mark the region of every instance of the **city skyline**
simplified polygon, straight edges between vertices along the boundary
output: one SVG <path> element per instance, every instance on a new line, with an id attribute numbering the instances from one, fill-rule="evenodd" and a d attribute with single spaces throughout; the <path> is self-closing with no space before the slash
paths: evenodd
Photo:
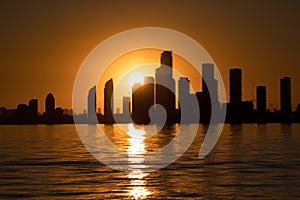
<path id="1" fill-rule="evenodd" d="M 300 58 L 300 0 L 228 0 L 224 1 L 178 0 L 89 0 L 37 1 L 1 0 L 0 13 L 0 142 L 0 168 L 1 186 L 0 199 L 136 199 L 300 199 L 300 170 Z"/>
<path id="2" fill-rule="evenodd" d="M 73 83 L 77 72 L 83 60 L 95 46 L 112 35 L 133 28 L 149 26 L 170 28 L 186 34 L 196 40 L 208 51 L 218 67 L 225 81 L 225 86 L 228 91 L 228 75 L 227 71 L 231 68 L 240 68 L 252 79 L 245 79 L 244 86 L 245 100 L 254 99 L 256 92 L 251 85 L 267 85 L 269 96 L 267 106 L 280 107 L 280 85 L 277 80 L 285 76 L 292 77 L 292 88 L 296 91 L 300 89 L 299 70 L 300 62 L 298 58 L 300 43 L 298 23 L 300 24 L 299 1 L 255 1 L 241 2 L 229 1 L 223 2 L 173 1 L 174 7 L 167 1 L 139 2 L 135 1 L 114 3 L 101 1 L 90 3 L 65 1 L 57 7 L 55 2 L 45 0 L 41 2 L 21 2 L 17 3 L 6 1 L 0 8 L 2 13 L 1 24 L 2 25 L 0 55 L 1 74 L 6 74 L 0 78 L 0 93 L 3 94 L 0 99 L 0 105 L 12 108 L 30 98 L 42 99 L 49 91 L 56 95 L 59 107 L 71 107 Z M 300 102 L 300 94 L 294 93 L 293 102 Z M 168 10 L 169 14 L 163 17 L 152 13 L 162 13 Z M 44 104 L 39 105 L 40 112 L 44 111 Z M 293 103 L 291 108 L 296 109 L 297 104 Z M 119 69 L 128 65 L 120 65 Z M 78 13 L 83 13 L 79 19 Z"/>
<path id="3" fill-rule="evenodd" d="M 278 80 L 276 85 L 277 91 L 271 90 L 274 86 L 263 80 L 264 84 L 259 83 L 257 86 L 262 85 L 266 86 L 268 95 L 268 98 L 266 98 L 266 108 L 271 110 L 275 109 L 280 110 L 281 107 L 280 102 L 280 84 Z M 202 91 L 202 80 L 201 75 L 195 73 L 191 74 L 192 70 L 189 68 L 194 68 L 177 55 L 173 53 L 173 60 L 175 60 L 175 70 L 183 70 L 180 68 L 178 68 L 178 62 L 184 66 L 189 66 L 186 68 L 190 70 L 183 75 L 187 76 L 192 75 L 191 85 L 194 89 L 194 91 Z M 257 96 L 255 88 L 251 85 L 247 84 L 247 80 L 252 79 L 250 76 L 249 79 L 243 79 L 243 91 L 242 100 L 247 101 L 255 101 Z M 223 78 L 224 83 L 228 83 L 225 86 L 226 90 L 227 102 L 231 101 L 230 100 L 230 73 L 227 73 L 228 80 Z M 114 113 L 116 113 L 116 109 L 122 110 L 122 100 L 123 96 L 119 95 L 115 97 L 114 104 L 115 104 Z M 154 64 L 153 67 L 148 67 L 147 71 L 145 76 L 155 76 L 155 70 L 158 68 L 159 64 Z M 292 102 L 291 107 L 293 111 L 297 109 L 298 103 L 295 97 L 297 93 L 295 91 L 291 97 Z M 98 95 L 97 102 L 97 109 L 104 110 L 104 107 L 102 95 Z M 38 104 L 38 112 L 42 113 L 47 110 L 45 104 L 39 101 Z M 127 57 L 127 55 L 123 55 L 120 59 L 120 63 L 118 59 L 111 65 L 113 65 L 112 69 L 109 68 L 110 71 L 114 70 L 116 66 L 115 67 L 114 63 L 119 66 L 121 61 L 124 62 L 123 57 Z M 24 101 L 20 101 L 15 105 L 11 106 L 4 105 L 0 105 L 9 109 L 15 108 L 18 104 L 22 104 L 27 98 L 23 97 Z M 101 88 L 105 84 L 101 83 L 102 77 L 97 86 L 100 90 L 95 90 L 98 94 L 102 93 Z M 277 104 L 273 104 L 271 97 L 274 93 L 279 95 L 275 98 L 279 100 Z M 294 78 L 292 76 L 288 76 L 293 80 L 291 84 L 292 90 L 296 91 Z M 180 77 L 176 76 L 178 77 L 174 77 L 176 90 L 178 90 L 178 82 Z M 61 99 L 58 98 L 58 107 L 68 108 L 72 108 L 67 106 L 65 107 L 60 105 Z M 245 92 L 245 84 L 249 90 L 251 87 L 251 92 L 249 93 Z M 157 55 L 158 50 L 146 50 L 146 52 L 150 51 L 150 52 L 154 51 L 156 53 L 153 55 Z M 131 60 L 136 57 L 134 56 L 135 51 L 132 56 L 130 52 L 129 56 Z M 128 94 L 128 91 L 130 91 L 130 85 L 128 85 L 128 89 L 124 93 Z M 85 105 L 81 111 L 83 114 L 83 110 L 87 110 Z M 286 76 L 282 75 L 278 78 L 280 79 Z M 152 60 L 152 58 L 142 59 L 149 61 L 149 59 Z M 28 97 L 28 99 L 32 98 L 39 99 L 35 97 Z M 141 51 L 137 55 L 143 55 Z M 116 79 L 120 80 L 120 76 Z M 131 71 L 135 66 L 133 65 Z M 57 98 L 60 96 L 56 94 Z M 121 90 L 114 92 L 117 93 Z M 234 67 L 228 70 L 234 69 Z M 225 103 L 224 101 L 219 103 Z M 256 109 L 256 104 L 254 104 L 254 105 Z M 238 69 L 243 69 L 241 68 L 235 68 Z M 144 57 L 148 55 L 146 54 Z M 205 74 L 205 70 L 203 73 Z"/>
<path id="4" fill-rule="evenodd" d="M 256 88 L 256 101 L 243 100 L 243 79 L 242 70 L 238 68 L 231 68 L 229 71 L 230 94 L 228 102 L 220 102 L 219 99 L 218 81 L 215 77 L 215 65 L 212 63 L 202 63 L 202 91 L 190 91 L 191 84 L 189 77 L 181 76 L 178 81 L 178 88 L 175 87 L 175 81 L 173 78 L 173 56 L 171 51 L 163 51 L 160 58 L 161 66 L 155 69 L 155 78 L 150 76 L 144 76 L 144 81 L 136 80 L 131 87 L 131 96 L 122 96 L 123 112 L 121 113 L 119 108 L 114 109 L 115 105 L 114 100 L 114 83 L 112 78 L 106 81 L 103 91 L 104 105 L 103 113 L 99 113 L 100 109 L 97 105 L 97 86 L 91 87 L 87 93 L 87 102 L 86 109 L 81 113 L 74 113 L 70 110 L 64 109 L 55 106 L 55 99 L 53 94 L 49 93 L 45 99 L 45 105 L 46 111 L 42 114 L 38 114 L 38 99 L 31 99 L 28 104 L 19 104 L 16 109 L 11 110 L 1 107 L 0 112 L 3 121 L 0 123 L 73 123 L 73 119 L 69 116 L 73 114 L 76 122 L 94 124 L 99 123 L 112 124 L 117 122 L 128 123 L 133 121 L 139 124 L 148 124 L 151 120 L 148 114 L 151 107 L 156 111 L 157 103 L 164 107 L 167 115 L 166 122 L 170 124 L 180 123 L 180 117 L 185 111 L 181 109 L 181 105 L 191 107 L 191 97 L 197 99 L 200 112 L 200 118 L 193 114 L 192 110 L 187 111 L 190 118 L 183 123 L 209 123 L 211 119 L 212 108 L 214 102 L 217 114 L 226 111 L 226 118 L 225 122 L 234 123 L 257 122 L 255 123 L 278 122 L 298 122 L 300 115 L 300 102 L 298 102 L 297 110 L 292 110 L 291 104 L 292 100 L 291 77 L 284 77 L 280 79 L 280 109 L 271 110 L 267 108 L 266 103 L 268 98 L 267 91 L 267 86 L 258 85 L 253 87 Z M 210 86 L 210 91 L 207 87 Z"/>

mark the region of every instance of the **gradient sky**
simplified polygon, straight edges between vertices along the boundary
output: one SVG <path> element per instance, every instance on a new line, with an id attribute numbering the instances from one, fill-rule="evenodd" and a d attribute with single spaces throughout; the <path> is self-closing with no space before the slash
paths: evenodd
<path id="1" fill-rule="evenodd" d="M 80 1 L 72 0 L 56 1 L 52 0 L 34 1 L 2 0 L 0 8 L 0 23 L 1 29 L 0 36 L 0 75 L 0 106 L 14 108 L 20 103 L 27 103 L 30 98 L 39 98 L 39 112 L 44 112 L 44 100 L 48 92 L 52 92 L 56 98 L 57 106 L 66 107 L 71 107 L 73 82 L 81 63 L 91 50 L 102 41 L 111 36 L 125 30 L 139 27 L 152 26 L 163 27 L 173 29 L 188 35 L 200 43 L 210 54 L 218 66 L 228 90 L 229 68 L 236 67 L 243 68 L 243 100 L 255 100 L 255 87 L 260 84 L 267 85 L 268 107 L 271 103 L 278 108 L 279 102 L 279 79 L 284 76 L 292 76 L 293 110 L 300 101 L 300 58 L 300 0 L 263 0 L 234 0 L 218 1 L 210 0 L 178 1 L 174 0 L 128 1 L 115 0 L 99 1 Z"/>

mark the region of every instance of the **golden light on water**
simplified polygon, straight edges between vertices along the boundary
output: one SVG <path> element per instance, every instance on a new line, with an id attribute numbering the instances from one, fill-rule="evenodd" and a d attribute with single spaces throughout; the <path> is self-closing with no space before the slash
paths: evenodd
<path id="1" fill-rule="evenodd" d="M 127 132 L 129 136 L 128 141 L 129 145 L 127 150 L 128 154 L 128 160 L 130 164 L 131 170 L 129 174 L 128 173 L 128 177 L 130 180 L 130 185 L 128 188 L 128 195 L 130 198 L 137 199 L 144 199 L 148 196 L 152 194 L 152 192 L 147 189 L 147 182 L 146 178 L 148 175 L 148 173 L 146 173 L 142 170 L 148 166 L 146 166 L 142 164 L 144 161 L 144 154 L 146 153 L 144 139 L 146 138 L 144 129 L 136 129 L 133 124 L 128 124 L 128 132 Z"/>

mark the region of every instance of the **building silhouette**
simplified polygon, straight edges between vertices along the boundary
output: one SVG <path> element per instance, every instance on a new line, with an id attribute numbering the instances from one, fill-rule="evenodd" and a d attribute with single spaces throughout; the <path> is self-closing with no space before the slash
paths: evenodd
<path id="1" fill-rule="evenodd" d="M 141 83 L 135 83 L 132 88 L 132 118 L 135 123 L 140 124 L 144 122 L 145 120 L 144 118 L 145 114 L 143 109 L 144 107 L 143 96 L 143 92 Z"/>
<path id="2" fill-rule="evenodd" d="M 266 86 L 256 86 L 256 109 L 255 111 L 253 101 L 242 101 L 242 70 L 237 68 L 230 69 L 229 73 L 230 103 L 224 102 L 221 110 L 218 98 L 218 81 L 214 76 L 214 64 L 205 62 L 202 66 L 202 91 L 195 94 L 190 92 L 190 81 L 188 77 L 180 77 L 178 84 L 178 109 L 176 109 L 176 100 L 175 81 L 173 77 L 172 51 L 165 51 L 160 55 L 161 66 L 155 70 L 155 79 L 152 77 L 145 77 L 143 84 L 134 84 L 132 91 L 132 96 L 123 97 L 123 114 L 119 113 L 121 109 L 117 108 L 117 114 L 114 114 L 113 80 L 111 79 L 105 83 L 104 92 L 104 116 L 99 108 L 97 116 L 96 114 L 96 86 L 92 87 L 88 92 L 88 107 L 81 113 L 73 113 L 72 109 L 64 109 L 59 107 L 55 107 L 55 97 L 50 93 L 46 96 L 45 103 L 45 111 L 41 116 L 38 112 L 38 99 L 32 99 L 26 104 L 18 104 L 16 108 L 12 109 L 8 109 L 4 107 L 0 107 L 0 124 L 35 124 L 74 123 L 74 119 L 79 123 L 101 123 L 110 124 L 115 123 L 114 117 L 121 123 L 131 123 L 133 118 L 135 123 L 144 124 L 148 124 L 152 120 L 149 115 L 149 111 L 152 106 L 156 104 L 163 106 L 167 114 L 166 124 L 181 123 L 207 123 L 211 122 L 212 108 L 218 108 L 213 112 L 224 112 L 227 106 L 226 122 L 233 123 L 253 123 L 280 122 L 285 123 L 296 122 L 300 122 L 300 103 L 296 110 L 292 112 L 292 106 L 291 77 L 285 77 L 280 79 L 280 111 L 276 109 L 267 110 L 267 97 Z M 158 106 L 154 106 L 154 123 L 161 123 L 162 115 Z M 198 107 L 200 111 L 200 122 L 199 119 Z M 185 116 L 184 121 L 182 116 Z"/>
<path id="3" fill-rule="evenodd" d="M 227 105 L 228 110 L 227 117 L 228 115 L 228 120 L 233 123 L 238 123 L 242 122 L 242 115 L 241 111 L 243 106 L 242 105 L 242 73 L 241 69 L 237 68 L 234 68 L 230 69 L 230 82 L 229 80 L 230 88 L 230 102 L 228 106 Z"/>
<path id="4" fill-rule="evenodd" d="M 108 124 L 110 124 L 114 123 L 113 110 L 114 112 L 114 105 L 113 88 L 113 80 L 111 79 L 105 83 L 104 94 L 104 122 Z"/>
<path id="5" fill-rule="evenodd" d="M 57 108 L 55 108 L 55 99 L 53 95 L 54 94 L 49 93 L 46 97 L 45 102 L 46 107 L 46 111 L 43 115 L 42 119 L 40 120 L 44 123 L 49 124 L 63 123 L 64 122 L 63 113 L 63 109 L 59 107 Z"/>
<path id="6" fill-rule="evenodd" d="M 54 94 L 49 93 L 46 97 L 45 101 L 46 113 L 49 116 L 54 114 L 55 110 L 55 99 L 53 95 Z"/>
<path id="7" fill-rule="evenodd" d="M 150 107 L 151 108 L 154 104 L 154 78 L 149 76 L 145 77 L 144 78 L 144 84 L 142 85 L 139 83 L 134 84 L 133 88 L 132 89 L 132 117 L 135 123 L 142 124 L 149 124 L 151 121 L 149 114 Z"/>
<path id="8" fill-rule="evenodd" d="M 235 68 L 231 69 L 230 70 L 230 103 L 234 104 L 232 105 L 237 105 L 241 104 L 242 100 L 242 73 L 241 69 Z"/>
<path id="9" fill-rule="evenodd" d="M 87 112 L 88 116 L 88 123 L 93 124 L 98 123 L 97 119 L 96 110 L 96 86 L 94 86 L 89 90 L 88 95 L 88 114 Z"/>
<path id="10" fill-rule="evenodd" d="M 214 64 L 210 63 L 205 63 L 203 64 L 202 65 L 202 92 L 207 93 L 205 94 L 210 94 L 211 100 L 217 104 L 219 104 L 218 95 L 218 82 L 215 78 L 214 73 Z M 208 89 L 207 85 L 210 85 L 210 91 L 208 91 Z"/>
<path id="11" fill-rule="evenodd" d="M 197 109 L 195 109 L 195 103 L 198 107 L 197 99 L 195 94 L 190 93 L 190 80 L 186 77 L 180 77 L 179 81 L 178 82 L 178 97 L 179 103 L 178 101 L 179 108 L 176 115 L 176 122 L 185 123 L 198 123 L 199 121 L 199 115 L 197 118 Z"/>
<path id="12" fill-rule="evenodd" d="M 211 103 L 214 103 L 214 108 L 218 108 L 213 112 L 220 112 L 220 106 L 218 98 L 218 81 L 215 79 L 214 74 L 214 64 L 210 63 L 204 63 L 202 66 L 202 92 L 197 92 L 196 95 L 198 100 L 200 112 L 200 122 L 205 123 L 209 123 L 211 119 L 211 113 L 213 108 L 213 104 Z M 211 88 L 208 88 L 208 84 L 209 86 Z"/>
<path id="13" fill-rule="evenodd" d="M 38 111 L 38 100 L 36 99 L 31 99 L 29 102 L 29 111 L 30 115 L 27 117 L 29 117 L 31 122 L 33 123 L 37 123 Z"/>
<path id="14" fill-rule="evenodd" d="M 178 82 L 178 94 L 179 104 L 188 99 L 190 94 L 190 79 L 189 81 L 188 77 L 180 77 L 179 81 Z"/>
<path id="15" fill-rule="evenodd" d="M 291 104 L 291 78 L 289 77 L 285 77 L 281 79 L 280 80 L 280 108 L 281 112 L 282 122 L 289 122 L 290 120 L 291 115 L 292 111 Z"/>
<path id="16" fill-rule="evenodd" d="M 266 86 L 257 86 L 256 89 L 256 100 L 257 118 L 257 122 L 266 122 L 266 117 L 267 108 L 266 107 L 267 103 Z"/>
<path id="17" fill-rule="evenodd" d="M 155 86 L 155 103 L 158 104 L 162 105 L 165 109 L 167 114 L 167 118 L 166 123 L 173 123 L 177 120 L 173 117 L 175 116 L 176 108 L 175 86 L 175 81 L 173 78 L 173 69 L 172 52 L 170 51 L 164 51 L 161 55 L 161 65 L 160 67 L 156 69 L 155 76 L 156 83 Z"/>
<path id="18" fill-rule="evenodd" d="M 266 112 L 266 86 L 257 86 L 256 90 L 256 94 L 257 112 L 261 114 Z"/>

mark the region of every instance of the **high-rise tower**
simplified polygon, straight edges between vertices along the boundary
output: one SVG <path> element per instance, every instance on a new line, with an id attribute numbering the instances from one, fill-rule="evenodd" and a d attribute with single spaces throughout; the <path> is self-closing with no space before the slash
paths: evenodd
<path id="1" fill-rule="evenodd" d="M 241 69 L 235 68 L 231 69 L 230 70 L 230 103 L 234 105 L 237 105 L 241 104 L 242 100 L 242 73 Z"/>
<path id="2" fill-rule="evenodd" d="M 46 106 L 45 104 L 46 110 L 46 114 L 48 115 L 52 115 L 54 113 L 55 109 L 55 99 L 53 95 L 54 94 L 49 93 L 46 98 L 45 102 Z"/>
<path id="3" fill-rule="evenodd" d="M 290 117 L 292 111 L 291 102 L 291 78 L 289 77 L 285 77 L 281 79 L 280 80 L 280 99 L 281 115 L 282 115 L 284 119 L 288 120 Z"/>
<path id="4" fill-rule="evenodd" d="M 257 86 L 256 94 L 257 98 L 256 97 L 257 105 L 257 112 L 261 114 L 261 113 L 265 113 L 266 111 L 266 86 Z"/>
<path id="5" fill-rule="evenodd" d="M 170 51 L 164 51 L 161 55 L 161 65 L 160 67 L 156 69 L 155 77 L 156 81 L 155 87 L 156 95 L 156 104 L 158 104 L 162 105 L 165 109 L 167 113 L 167 123 L 172 123 L 175 121 L 174 116 L 175 111 L 176 107 L 175 101 L 175 81 L 172 76 L 173 75 L 172 66 L 173 68 L 172 57 L 172 52 Z"/>
<path id="6" fill-rule="evenodd" d="M 106 82 L 104 90 L 104 113 L 105 123 L 114 123 L 114 119 L 113 114 L 114 108 L 113 87 L 113 80 L 111 79 Z"/>
<path id="7" fill-rule="evenodd" d="M 88 97 L 88 122 L 91 123 L 97 123 L 96 112 L 96 86 L 94 86 L 89 90 Z"/>

